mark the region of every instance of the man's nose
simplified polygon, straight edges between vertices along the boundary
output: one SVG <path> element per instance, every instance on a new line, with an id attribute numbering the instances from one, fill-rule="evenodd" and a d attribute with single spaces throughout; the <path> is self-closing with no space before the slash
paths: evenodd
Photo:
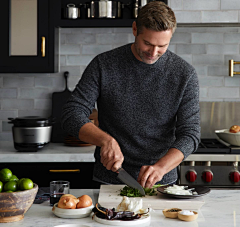
<path id="1" fill-rule="evenodd" d="M 158 47 L 153 46 L 151 49 L 150 54 L 151 52 L 151 56 L 156 56 L 158 53 Z"/>

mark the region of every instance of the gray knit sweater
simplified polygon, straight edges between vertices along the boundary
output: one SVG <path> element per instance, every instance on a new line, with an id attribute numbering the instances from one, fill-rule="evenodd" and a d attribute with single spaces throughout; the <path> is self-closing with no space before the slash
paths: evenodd
<path id="1" fill-rule="evenodd" d="M 97 101 L 99 123 L 99 127 L 116 139 L 119 144 L 124 157 L 123 168 L 137 179 L 140 169 L 142 165 L 151 165 L 155 163 L 171 148 L 177 148 L 183 153 L 185 158 L 197 149 L 200 138 L 199 93 L 199 88 L 197 74 L 192 66 L 169 50 L 154 64 L 147 64 L 137 60 L 131 51 L 131 43 L 118 48 L 101 54 L 95 57 L 87 67 L 80 80 L 68 101 L 63 108 L 62 119 L 62 127 L 70 134 L 77 137 L 80 129 L 83 125 L 90 121 L 88 118 Z M 116 184 L 122 183 L 116 179 L 116 173 L 107 170 L 100 162 L 100 147 L 97 147 L 95 153 L 94 177 L 101 181 Z M 177 179 L 177 170 L 175 169 L 166 174 L 159 183 L 165 184 L 173 182 Z"/>

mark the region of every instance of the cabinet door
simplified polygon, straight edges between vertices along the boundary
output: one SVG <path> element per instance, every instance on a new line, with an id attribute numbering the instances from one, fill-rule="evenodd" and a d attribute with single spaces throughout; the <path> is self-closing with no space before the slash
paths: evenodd
<path id="1" fill-rule="evenodd" d="M 50 44 L 49 35 L 49 11 L 48 0 L 2 0 L 1 3 L 2 11 L 0 15 L 1 35 L 0 67 L 0 73 L 17 73 L 26 72 L 24 73 L 33 72 L 50 72 L 50 65 L 49 48 Z"/>

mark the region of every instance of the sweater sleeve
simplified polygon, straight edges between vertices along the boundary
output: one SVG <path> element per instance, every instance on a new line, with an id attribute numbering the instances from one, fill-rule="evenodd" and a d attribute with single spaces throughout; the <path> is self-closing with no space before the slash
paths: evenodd
<path id="1" fill-rule="evenodd" d="M 99 95 L 99 80 L 100 72 L 98 59 L 96 56 L 90 63 L 85 70 L 80 80 L 76 86 L 70 97 L 66 103 L 63 107 L 61 120 L 61 124 L 64 131 L 77 138 L 78 138 L 80 128 L 85 124 L 92 121 L 89 120 L 89 116 L 95 106 L 96 101 Z"/>
<path id="2" fill-rule="evenodd" d="M 200 139 L 200 118 L 199 95 L 199 85 L 197 75 L 195 71 L 192 71 L 188 81 L 186 85 L 182 100 L 179 107 L 177 114 L 176 130 L 175 133 L 176 139 L 171 147 L 175 148 L 181 151 L 184 155 L 185 160 L 189 155 L 197 150 Z"/>

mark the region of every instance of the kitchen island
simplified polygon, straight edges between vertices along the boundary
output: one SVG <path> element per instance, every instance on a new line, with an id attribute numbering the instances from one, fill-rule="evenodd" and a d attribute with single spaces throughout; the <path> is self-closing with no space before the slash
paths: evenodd
<path id="1" fill-rule="evenodd" d="M 167 218 L 162 214 L 162 210 L 153 210 L 151 213 L 151 222 L 143 225 L 137 225 L 140 226 L 163 227 L 210 227 L 235 227 L 240 226 L 240 198 L 238 189 L 234 190 L 212 189 L 210 193 L 204 196 L 203 196 L 205 203 L 199 211 L 198 209 L 199 215 L 198 219 L 192 222 L 185 222 L 178 219 L 171 219 Z M 86 218 L 78 219 L 64 219 L 56 217 L 52 212 L 52 208 L 49 204 L 49 200 L 41 204 L 33 204 L 31 208 L 27 212 L 23 220 L 17 222 L 7 223 L 0 223 L 0 226 L 9 227 L 7 226 L 16 227 L 20 226 L 27 227 L 52 227 L 61 225 L 72 224 L 78 224 L 78 227 L 99 227 L 107 225 L 100 224 L 92 220 L 91 216 Z M 88 194 L 93 199 L 94 205 L 98 199 L 99 190 L 97 189 L 72 189 L 70 193 L 78 197 L 84 194 Z"/>

